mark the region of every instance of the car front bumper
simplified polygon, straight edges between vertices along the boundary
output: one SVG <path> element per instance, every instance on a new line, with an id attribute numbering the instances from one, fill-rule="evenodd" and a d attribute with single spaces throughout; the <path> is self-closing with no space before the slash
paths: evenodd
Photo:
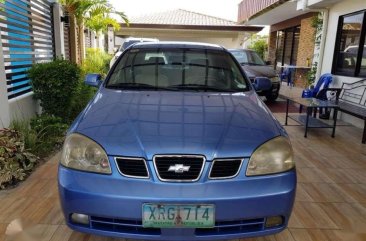
<path id="1" fill-rule="evenodd" d="M 61 203 L 67 225 L 77 231 L 99 235 L 123 238 L 151 240 L 215 240 L 232 239 L 268 235 L 282 231 L 287 225 L 292 209 L 295 196 L 296 182 L 296 171 L 294 170 L 280 174 L 257 177 L 245 177 L 245 170 L 241 170 L 238 177 L 227 180 L 207 180 L 202 176 L 200 181 L 193 183 L 169 183 L 157 181 L 153 176 L 148 179 L 134 179 L 121 176 L 112 165 L 112 175 L 96 174 L 72 170 L 59 166 L 59 191 Z M 142 206 L 145 203 L 172 204 L 215 204 L 216 227 L 212 229 L 173 228 L 152 229 L 142 227 Z M 87 214 L 90 218 L 89 225 L 81 225 L 73 223 L 70 218 L 72 213 Z M 266 217 L 281 216 L 283 220 L 283 224 L 277 227 L 265 228 Z"/>

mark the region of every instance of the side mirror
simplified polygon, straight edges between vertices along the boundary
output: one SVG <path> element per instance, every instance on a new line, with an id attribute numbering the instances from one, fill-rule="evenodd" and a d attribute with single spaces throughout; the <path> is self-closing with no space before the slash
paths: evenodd
<path id="1" fill-rule="evenodd" d="M 102 76 L 99 74 L 87 74 L 85 78 L 85 84 L 93 87 L 99 87 L 101 85 L 102 81 Z"/>
<path id="2" fill-rule="evenodd" d="M 267 65 L 271 65 L 272 64 L 271 61 L 265 61 L 266 66 Z"/>
<path id="3" fill-rule="evenodd" d="M 271 89 L 272 85 L 272 84 L 271 80 L 265 77 L 256 77 L 253 83 L 253 85 L 256 91 L 267 91 Z"/>

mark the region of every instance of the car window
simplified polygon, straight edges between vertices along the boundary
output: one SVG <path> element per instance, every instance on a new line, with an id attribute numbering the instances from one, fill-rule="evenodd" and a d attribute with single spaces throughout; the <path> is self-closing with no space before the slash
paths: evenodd
<path id="1" fill-rule="evenodd" d="M 230 51 L 240 64 L 257 65 L 265 65 L 265 63 L 259 56 L 256 52 L 252 51 L 233 50 L 231 51 Z"/>
<path id="2" fill-rule="evenodd" d="M 178 49 L 130 49 L 122 58 L 117 65 L 107 82 L 106 88 L 119 86 L 128 88 L 127 84 L 134 84 L 134 86 L 146 87 L 148 86 L 157 88 L 166 87 L 177 90 L 193 89 L 196 90 L 229 91 L 243 91 L 248 90 L 249 86 L 238 65 L 227 52 L 214 50 Z"/>

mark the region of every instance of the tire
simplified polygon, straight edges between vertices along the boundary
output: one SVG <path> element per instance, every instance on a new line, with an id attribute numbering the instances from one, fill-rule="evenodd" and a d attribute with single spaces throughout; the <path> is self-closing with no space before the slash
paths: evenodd
<path id="1" fill-rule="evenodd" d="M 267 101 L 272 102 L 276 101 L 277 97 L 278 99 L 279 94 L 278 92 L 274 92 L 273 94 L 273 92 L 269 92 L 269 93 L 265 95 Z"/>

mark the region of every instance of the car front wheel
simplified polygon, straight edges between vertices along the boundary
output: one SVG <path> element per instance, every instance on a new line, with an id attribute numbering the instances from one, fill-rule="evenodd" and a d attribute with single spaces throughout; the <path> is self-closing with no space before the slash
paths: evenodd
<path id="1" fill-rule="evenodd" d="M 278 98 L 279 94 L 278 92 L 273 92 L 271 91 L 265 95 L 267 101 L 273 102 L 274 101 Z"/>

